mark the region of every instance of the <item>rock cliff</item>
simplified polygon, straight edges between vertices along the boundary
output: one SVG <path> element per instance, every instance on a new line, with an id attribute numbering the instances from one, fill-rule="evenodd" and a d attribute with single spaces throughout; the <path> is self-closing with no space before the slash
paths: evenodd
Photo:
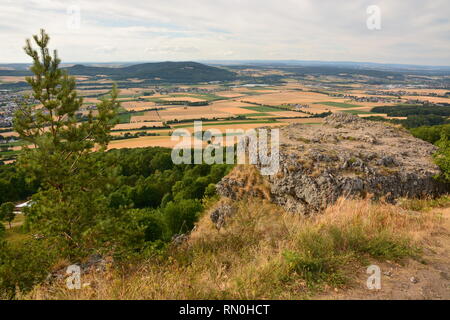
<path id="1" fill-rule="evenodd" d="M 435 150 L 433 145 L 415 138 L 406 129 L 379 122 L 368 121 L 353 115 L 344 113 L 335 113 L 324 119 L 324 123 L 320 125 L 292 124 L 280 130 L 280 170 L 275 174 L 263 178 L 269 192 L 263 192 L 254 188 L 248 176 L 232 174 L 224 178 L 217 186 L 218 193 L 227 198 L 235 200 L 247 195 L 262 196 L 284 207 L 287 211 L 306 214 L 319 211 L 336 201 L 340 197 L 357 198 L 369 196 L 376 198 L 384 198 L 388 201 L 393 202 L 400 197 L 420 197 L 437 195 L 446 191 L 446 187 L 433 177 L 439 173 L 439 168 L 432 162 L 432 155 Z M 216 219 L 220 213 L 215 212 Z"/>

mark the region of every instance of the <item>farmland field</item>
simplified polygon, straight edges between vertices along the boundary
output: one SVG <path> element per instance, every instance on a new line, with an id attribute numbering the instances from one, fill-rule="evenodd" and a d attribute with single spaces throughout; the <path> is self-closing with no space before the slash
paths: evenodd
<path id="1" fill-rule="evenodd" d="M 314 104 L 319 104 L 323 105 L 330 106 L 338 108 L 354 108 L 361 107 L 361 105 L 357 105 L 353 104 L 338 102 L 333 102 L 327 101 L 329 102 L 324 102 L 316 103 Z"/>
<path id="2" fill-rule="evenodd" d="M 286 77 L 283 83 L 274 84 L 260 83 L 237 83 L 161 85 L 148 85 L 142 79 L 128 78 L 118 83 L 119 91 L 120 113 L 118 117 L 119 123 L 114 126 L 112 135 L 120 140 L 111 141 L 110 148 L 146 146 L 173 146 L 169 136 L 172 131 L 181 128 L 191 130 L 194 121 L 203 119 L 204 127 L 224 129 L 229 128 L 254 128 L 264 126 L 280 126 L 292 123 L 321 123 L 325 115 L 331 112 L 347 112 L 361 117 L 374 116 L 399 120 L 405 120 L 400 117 L 388 117 L 384 114 L 370 112 L 372 108 L 378 106 L 393 106 L 408 103 L 408 100 L 421 100 L 433 103 L 450 102 L 446 95 L 450 90 L 440 89 L 418 89 L 405 88 L 387 89 L 381 92 L 376 92 L 377 88 L 360 82 L 353 82 L 335 75 L 320 76 L 307 75 L 299 79 Z M 83 98 L 83 109 L 78 113 L 85 116 L 91 111 L 95 117 L 97 113 L 94 106 L 103 97 L 108 97 L 113 80 L 100 76 L 87 76 L 77 75 L 78 92 Z M 238 72 L 258 77 L 274 75 L 281 76 L 286 74 L 278 70 L 261 70 L 249 68 Z M 23 77 L 1 77 L 0 81 L 7 82 L 23 81 Z M 1 135 L 5 138 L 18 135 L 10 129 L 3 129 Z M 399 97 L 388 93 L 402 91 L 406 96 Z M 13 154 L 18 150 L 6 151 L 6 156 Z M 137 133 L 152 135 L 136 137 Z"/>
<path id="3" fill-rule="evenodd" d="M 253 106 L 251 107 L 243 107 L 246 109 L 258 112 L 278 112 L 281 110 L 279 109 L 268 106 Z"/>

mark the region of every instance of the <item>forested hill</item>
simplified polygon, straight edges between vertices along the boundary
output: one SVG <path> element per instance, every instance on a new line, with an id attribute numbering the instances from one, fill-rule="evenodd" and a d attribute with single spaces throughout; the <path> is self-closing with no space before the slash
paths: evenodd
<path id="1" fill-rule="evenodd" d="M 104 75 L 112 78 L 118 80 L 130 78 L 134 78 L 156 80 L 160 80 L 164 82 L 184 83 L 214 81 L 226 81 L 235 79 L 235 73 L 223 69 L 194 62 L 161 62 L 157 63 L 144 63 L 120 68 L 94 67 L 81 65 L 77 65 L 67 68 L 68 72 L 72 75 L 85 75 L 89 76 Z"/>
<path id="2" fill-rule="evenodd" d="M 71 67 L 64 68 L 72 75 L 94 76 L 101 75 L 106 76 L 115 80 L 123 80 L 131 78 L 135 78 L 149 80 L 154 80 L 165 83 L 192 83 L 214 81 L 228 81 L 236 79 L 236 73 L 220 68 L 209 66 L 194 62 L 159 62 L 157 63 L 145 63 L 122 67 L 98 67 L 82 65 L 78 64 Z M 31 75 L 30 71 L 22 70 L 0 70 L 0 75 L 15 75 L 20 76 Z"/>

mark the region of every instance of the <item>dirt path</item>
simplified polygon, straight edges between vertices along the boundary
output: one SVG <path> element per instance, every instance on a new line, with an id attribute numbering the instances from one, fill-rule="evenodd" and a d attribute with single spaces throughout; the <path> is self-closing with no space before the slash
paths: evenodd
<path id="1" fill-rule="evenodd" d="M 450 208 L 436 209 L 434 211 L 442 213 L 444 218 L 443 224 L 445 231 L 438 234 L 432 234 L 428 240 L 425 246 L 421 262 L 410 259 L 404 266 L 393 263 L 387 263 L 379 264 L 381 271 L 381 290 L 371 290 L 367 289 L 366 283 L 368 276 L 365 267 L 359 270 L 354 283 L 350 289 L 318 296 L 317 299 L 355 299 L 362 300 L 371 299 L 376 300 L 380 299 L 384 300 L 411 299 L 419 300 L 423 299 L 428 300 L 450 299 Z"/>

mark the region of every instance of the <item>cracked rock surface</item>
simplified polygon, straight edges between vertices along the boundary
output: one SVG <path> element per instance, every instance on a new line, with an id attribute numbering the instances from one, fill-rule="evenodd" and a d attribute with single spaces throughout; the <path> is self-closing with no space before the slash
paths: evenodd
<path id="1" fill-rule="evenodd" d="M 280 129 L 280 170 L 276 174 L 265 177 L 270 187 L 271 201 L 284 207 L 287 211 L 307 214 L 322 210 L 340 197 L 356 198 L 371 195 L 376 198 L 382 197 L 391 202 L 402 197 L 417 197 L 432 196 L 444 193 L 447 187 L 433 177 L 441 171 L 432 161 L 432 155 L 437 149 L 431 144 L 414 137 L 404 129 L 384 123 L 369 121 L 347 113 L 335 113 L 324 119 L 324 123 L 320 125 L 293 124 Z M 240 198 L 235 194 L 236 186 L 243 183 L 226 176 L 216 187 L 220 195 L 233 199 Z"/>

